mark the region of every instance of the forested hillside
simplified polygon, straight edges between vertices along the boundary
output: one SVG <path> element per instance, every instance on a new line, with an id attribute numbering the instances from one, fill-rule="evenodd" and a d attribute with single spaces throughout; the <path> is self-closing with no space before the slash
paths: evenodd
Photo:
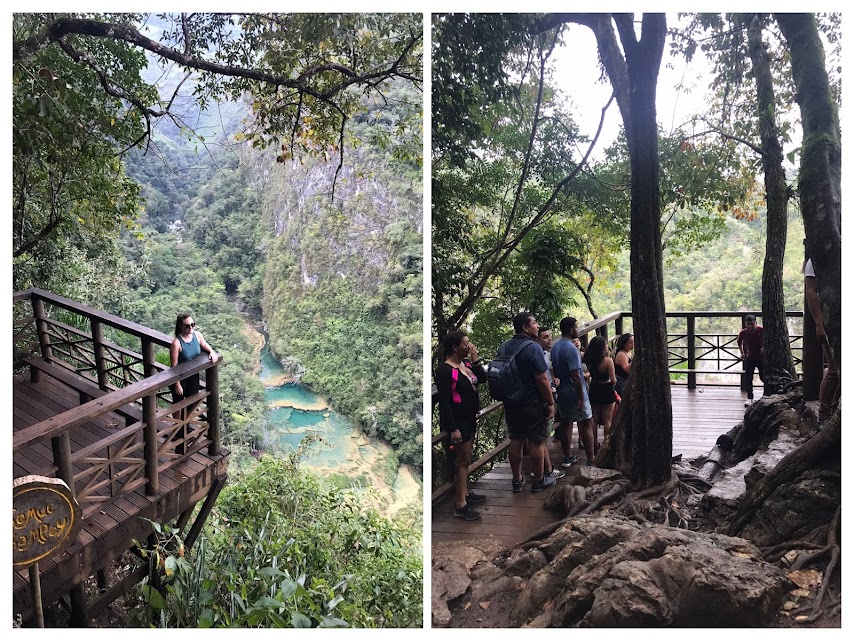
<path id="1" fill-rule="evenodd" d="M 264 220 L 268 230 L 275 230 L 268 247 L 263 287 L 263 308 L 273 349 L 279 356 L 294 356 L 307 368 L 302 380 L 331 400 L 334 406 L 359 421 L 370 434 L 380 435 L 393 443 L 403 461 L 421 464 L 422 249 L 421 244 L 422 220 L 420 164 L 408 154 L 364 145 L 348 154 L 337 181 L 335 202 L 330 201 L 329 188 L 338 163 L 286 162 L 263 177 L 255 172 Z M 367 141 L 381 134 L 399 145 L 394 133 L 397 123 L 393 110 L 376 106 L 359 119 L 352 135 Z M 413 95 L 400 97 L 412 105 Z M 249 294 L 258 287 L 248 286 Z"/>

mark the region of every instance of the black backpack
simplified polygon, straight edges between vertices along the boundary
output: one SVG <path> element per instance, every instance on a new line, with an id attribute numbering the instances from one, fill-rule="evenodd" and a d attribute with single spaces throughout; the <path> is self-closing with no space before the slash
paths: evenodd
<path id="1" fill-rule="evenodd" d="M 517 355 L 526 347 L 534 343 L 531 341 L 525 341 L 511 354 L 500 354 L 493 360 L 489 362 L 487 369 L 487 379 L 490 395 L 496 400 L 513 403 L 518 402 L 525 396 L 526 389 L 515 360 Z"/>

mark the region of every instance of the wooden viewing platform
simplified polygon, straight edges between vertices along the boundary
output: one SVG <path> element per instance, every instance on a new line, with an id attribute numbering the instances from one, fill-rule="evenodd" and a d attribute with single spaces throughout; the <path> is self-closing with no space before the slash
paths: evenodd
<path id="1" fill-rule="evenodd" d="M 668 358 L 672 380 L 673 454 L 686 460 L 709 453 L 719 436 L 743 420 L 746 396 L 741 390 L 745 382 L 736 339 L 745 314 L 752 313 L 761 318 L 760 312 L 734 311 L 668 312 Z M 530 476 L 521 493 L 511 492 L 512 475 L 508 461 L 496 462 L 497 458 L 504 456 L 509 444 L 502 422 L 492 443 L 481 445 L 469 470 L 470 475 L 484 469 L 488 471 L 475 482 L 469 482 L 469 489 L 488 497 L 485 503 L 474 506 L 483 516 L 471 522 L 454 517 L 453 480 L 437 485 L 435 480 L 432 495 L 432 542 L 486 539 L 498 541 L 505 547 L 514 545 L 560 517 L 544 508 L 543 503 L 554 488 L 535 494 L 530 493 Z M 586 346 L 590 336 L 597 334 L 613 342 L 624 330 L 624 320 L 632 318 L 628 312 L 615 312 L 578 327 L 580 341 Z M 567 476 L 557 481 L 558 485 L 569 483 L 586 461 L 585 452 L 578 447 L 578 430 L 573 428 L 573 450 L 581 460 L 566 471 Z M 796 368 L 805 363 L 804 353 L 808 346 L 801 333 L 790 333 L 790 341 Z M 478 417 L 479 425 L 490 416 L 496 418 L 503 413 L 502 404 L 496 402 L 482 409 Z M 559 442 L 549 440 L 549 451 L 552 463 L 559 465 L 563 458 Z M 440 432 L 432 437 L 433 449 L 439 450 L 446 435 Z M 803 312 L 787 312 L 787 316 L 796 322 L 803 317 Z M 762 386 L 756 377 L 754 388 L 757 399 L 762 396 Z M 527 476 L 531 470 L 530 461 L 526 456 L 523 460 L 523 471 Z M 605 438 L 600 426 L 598 439 L 601 444 Z M 438 469 L 434 456 L 434 476 Z"/>
<path id="2" fill-rule="evenodd" d="M 198 502 L 206 500 L 189 530 L 182 533 L 187 548 L 192 545 L 227 477 L 228 451 L 220 447 L 218 369 L 205 354 L 171 369 L 157 361 L 157 352 L 169 351 L 170 336 L 36 288 L 15 294 L 15 373 L 13 383 L 13 478 L 35 475 L 62 478 L 70 488 L 80 506 L 82 525 L 76 539 L 55 555 L 39 560 L 42 601 L 45 605 L 71 593 L 72 625 L 85 626 L 88 620 L 148 573 L 144 566 L 113 586 L 107 585 L 105 567 L 134 546 L 133 540 L 153 542 L 153 527 L 146 519 L 159 523 L 177 522 L 179 531 L 187 526 Z M 13 609 L 27 623 L 34 615 L 28 569 L 13 568 Z M 204 383 L 197 395 L 174 404 L 169 387 L 195 373 L 204 373 Z M 84 584 L 92 575 L 97 577 L 98 593 L 87 596 Z"/>
<path id="3" fill-rule="evenodd" d="M 561 518 L 558 514 L 545 509 L 543 503 L 552 491 L 562 484 L 568 484 L 587 460 L 583 449 L 578 448 L 578 430 L 573 429 L 573 449 L 580 461 L 567 470 L 567 476 L 558 480 L 556 486 L 536 494 L 530 492 L 530 476 L 521 493 L 512 493 L 511 488 L 512 475 L 508 461 L 497 463 L 494 468 L 475 482 L 469 484 L 469 489 L 487 497 L 486 503 L 473 506 L 482 513 L 481 519 L 469 522 L 454 516 L 454 500 L 452 491 L 445 494 L 432 505 L 432 542 L 461 541 L 469 539 L 498 539 L 504 547 L 509 547 L 528 537 L 544 526 Z M 675 385 L 671 387 L 674 429 L 673 438 L 673 455 L 682 454 L 684 460 L 708 453 L 714 445 L 719 435 L 727 431 L 743 419 L 746 395 L 733 387 L 700 387 L 694 390 Z M 549 442 L 549 452 L 553 464 L 559 465 L 563 457 L 559 442 Z M 527 476 L 531 471 L 530 459 L 523 457 L 523 471 Z M 599 427 L 599 442 L 603 443 L 604 435 Z M 757 399 L 761 394 L 761 388 L 757 392 Z"/>

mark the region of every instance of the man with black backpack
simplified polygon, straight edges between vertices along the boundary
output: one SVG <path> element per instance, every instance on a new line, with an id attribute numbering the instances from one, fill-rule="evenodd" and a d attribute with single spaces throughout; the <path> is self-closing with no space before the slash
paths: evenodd
<path id="1" fill-rule="evenodd" d="M 521 492 L 525 480 L 521 470 L 523 444 L 527 441 L 528 454 L 531 459 L 535 481 L 531 487 L 531 492 L 539 492 L 555 484 L 556 480 L 551 476 L 544 476 L 544 456 L 549 422 L 555 414 L 555 402 L 547 372 L 548 368 L 543 351 L 537 342 L 539 326 L 534 316 L 527 312 L 521 312 L 514 317 L 515 336 L 501 345 L 495 360 L 490 362 L 487 377 L 491 395 L 495 398 L 504 402 L 506 423 L 510 440 L 509 455 L 513 476 L 512 487 L 513 492 Z"/>

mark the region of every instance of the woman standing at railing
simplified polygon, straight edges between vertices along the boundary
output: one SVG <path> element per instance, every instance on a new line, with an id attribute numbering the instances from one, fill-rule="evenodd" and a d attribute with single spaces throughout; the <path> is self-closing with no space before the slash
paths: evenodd
<path id="1" fill-rule="evenodd" d="M 208 353 L 212 363 L 216 363 L 220 357 L 205 340 L 201 333 L 195 330 L 195 322 L 190 314 L 179 314 L 176 319 L 175 332 L 175 338 L 172 342 L 170 350 L 170 362 L 172 367 L 184 362 L 191 360 L 197 356 L 203 351 Z M 194 395 L 199 391 L 200 374 L 196 373 L 176 383 L 173 395 L 175 403 Z"/>
<path id="2" fill-rule="evenodd" d="M 445 360 L 437 369 L 435 375 L 437 390 L 441 430 L 450 435 L 445 447 L 451 453 L 454 467 L 455 510 L 454 516 L 468 520 L 475 520 L 481 517 L 481 513 L 471 508 L 470 504 L 483 502 L 486 497 L 467 491 L 468 469 L 471 462 L 479 402 L 476 385 L 486 380 L 486 374 L 477 356 L 477 348 L 463 331 L 452 331 L 446 336 L 443 345 Z"/>
<path id="3" fill-rule="evenodd" d="M 625 333 L 620 336 L 616 343 L 614 360 L 616 380 L 615 388 L 620 397 L 625 397 L 627 386 L 627 381 L 632 363 L 632 358 L 630 354 L 633 350 L 634 346 L 634 339 L 632 333 Z"/>
<path id="4" fill-rule="evenodd" d="M 583 359 L 587 365 L 591 375 L 589 390 L 589 396 L 595 433 L 598 433 L 598 425 L 602 424 L 605 438 L 607 440 L 611 427 L 611 422 L 616 401 L 615 390 L 616 379 L 614 361 L 606 355 L 607 345 L 606 339 L 601 336 L 595 336 L 589 343 Z"/>

